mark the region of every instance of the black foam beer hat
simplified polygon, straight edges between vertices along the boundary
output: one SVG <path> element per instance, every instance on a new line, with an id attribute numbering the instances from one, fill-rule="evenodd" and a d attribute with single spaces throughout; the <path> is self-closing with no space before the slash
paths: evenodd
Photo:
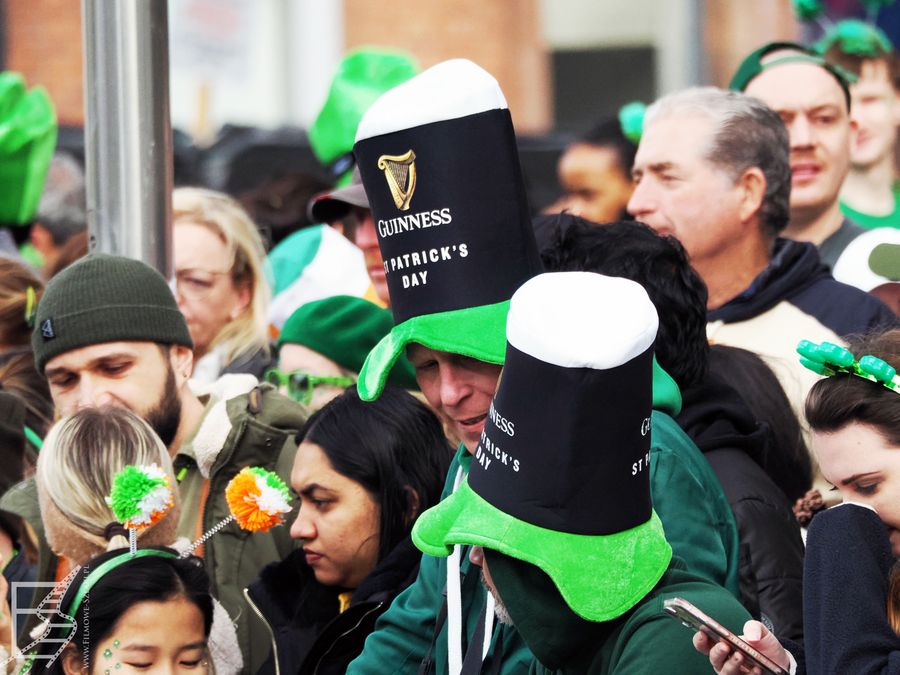
<path id="1" fill-rule="evenodd" d="M 652 407 L 653 347 L 658 326 L 657 312 L 643 288 L 633 281 L 584 272 L 542 274 L 525 283 L 513 297 L 508 318 L 506 363 L 467 478 L 453 495 L 420 516 L 411 534 L 416 545 L 428 555 L 447 556 L 455 544 L 479 545 L 538 566 L 551 578 L 572 610 L 591 621 L 604 621 L 621 615 L 637 603 L 661 578 L 672 556 L 650 496 L 650 431 Z"/>
<path id="2" fill-rule="evenodd" d="M 513 127 L 506 101 L 494 77 L 473 63 L 458 58 L 437 65 L 383 95 L 371 106 L 359 125 L 354 152 L 376 226 L 396 327 L 370 354 L 361 371 L 358 386 L 362 399 L 376 399 L 396 358 L 410 341 L 497 364 L 504 362 L 504 327 L 509 300 L 517 288 L 541 269 L 530 220 Z"/>

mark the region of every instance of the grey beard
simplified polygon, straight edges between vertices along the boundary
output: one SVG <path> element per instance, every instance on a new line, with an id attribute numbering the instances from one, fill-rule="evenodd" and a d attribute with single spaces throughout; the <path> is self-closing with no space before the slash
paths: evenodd
<path id="1" fill-rule="evenodd" d="M 495 602 L 494 611 L 496 617 L 499 622 L 506 625 L 513 626 L 513 621 L 507 609 L 495 591 L 490 588 L 485 579 L 483 572 L 482 571 L 480 578 L 481 578 L 481 582 L 487 592 L 493 596 Z"/>

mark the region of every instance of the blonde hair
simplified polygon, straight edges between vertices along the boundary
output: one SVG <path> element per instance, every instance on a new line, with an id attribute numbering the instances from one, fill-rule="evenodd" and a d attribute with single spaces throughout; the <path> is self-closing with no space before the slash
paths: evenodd
<path id="1" fill-rule="evenodd" d="M 129 545 L 124 536 L 116 535 L 107 542 L 105 532 L 108 525 L 117 521 L 104 498 L 110 493 L 114 476 L 126 466 L 158 464 L 168 476 L 174 492 L 177 485 L 172 464 L 166 447 L 146 422 L 130 411 L 120 407 L 84 408 L 59 421 L 50 429 L 38 457 L 36 477 L 41 503 L 41 513 L 49 543 L 54 551 L 81 562 L 100 552 Z M 137 533 L 143 545 L 170 545 L 174 540 L 179 508 L 176 493 L 176 503 L 166 516 L 155 525 Z"/>
<path id="2" fill-rule="evenodd" d="M 8 257 L 0 256 L 0 347 L 7 347 L 23 345 L 30 345 L 32 329 L 28 322 L 28 288 L 32 287 L 34 294 L 33 309 L 35 309 L 43 291 L 44 284 L 32 270 L 23 263 Z"/>
<path id="3" fill-rule="evenodd" d="M 250 287 L 251 299 L 247 308 L 239 317 L 225 325 L 214 338 L 208 349 L 222 347 L 225 364 L 229 363 L 238 355 L 253 348 L 269 353 L 268 326 L 268 308 L 271 297 L 271 290 L 264 274 L 266 254 L 262 239 L 257 228 L 247 213 L 236 200 L 223 193 L 201 188 L 184 187 L 173 190 L 173 226 L 183 222 L 205 226 L 224 242 L 232 260 L 230 269 L 232 282 L 237 287 L 246 284 Z"/>

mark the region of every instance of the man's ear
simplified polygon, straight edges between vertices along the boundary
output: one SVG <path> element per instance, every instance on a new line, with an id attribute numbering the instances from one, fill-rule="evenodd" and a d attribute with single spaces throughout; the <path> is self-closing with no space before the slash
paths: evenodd
<path id="1" fill-rule="evenodd" d="M 75 644 L 70 642 L 64 649 L 62 654 L 58 657 L 62 666 L 62 669 L 65 675 L 80 675 L 84 672 L 82 655 L 77 648 Z"/>
<path id="2" fill-rule="evenodd" d="M 171 345 L 169 349 L 169 359 L 176 378 L 176 388 L 180 389 L 183 385 L 191 376 L 193 369 L 193 351 L 184 345 Z"/>
<path id="3" fill-rule="evenodd" d="M 762 170 L 757 167 L 749 167 L 741 176 L 737 182 L 741 192 L 739 210 L 740 217 L 742 222 L 747 222 L 757 215 L 761 209 L 765 196 L 767 182 Z"/>

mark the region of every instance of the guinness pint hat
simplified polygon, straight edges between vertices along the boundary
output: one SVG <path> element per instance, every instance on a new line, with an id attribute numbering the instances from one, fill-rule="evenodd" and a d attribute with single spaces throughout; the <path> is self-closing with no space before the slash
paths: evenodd
<path id="1" fill-rule="evenodd" d="M 377 398 L 396 359 L 410 342 L 496 364 L 503 363 L 505 347 L 505 322 L 511 296 L 519 286 L 542 269 L 531 225 L 510 113 L 496 79 L 469 60 L 444 61 L 385 94 L 373 104 L 360 122 L 354 151 L 371 208 L 385 268 L 395 327 L 370 353 L 359 376 L 358 390 L 364 401 Z"/>
<path id="2" fill-rule="evenodd" d="M 650 498 L 650 430 L 652 406 L 653 348 L 658 326 L 657 312 L 643 288 L 633 281 L 586 272 L 543 273 L 524 284 L 513 296 L 508 318 L 506 364 L 467 478 L 453 495 L 421 515 L 411 532 L 414 544 L 428 555 L 447 556 L 456 544 L 479 545 L 536 566 L 549 576 L 572 611 L 591 621 L 606 621 L 619 616 L 635 605 L 660 580 L 673 554 Z"/>

